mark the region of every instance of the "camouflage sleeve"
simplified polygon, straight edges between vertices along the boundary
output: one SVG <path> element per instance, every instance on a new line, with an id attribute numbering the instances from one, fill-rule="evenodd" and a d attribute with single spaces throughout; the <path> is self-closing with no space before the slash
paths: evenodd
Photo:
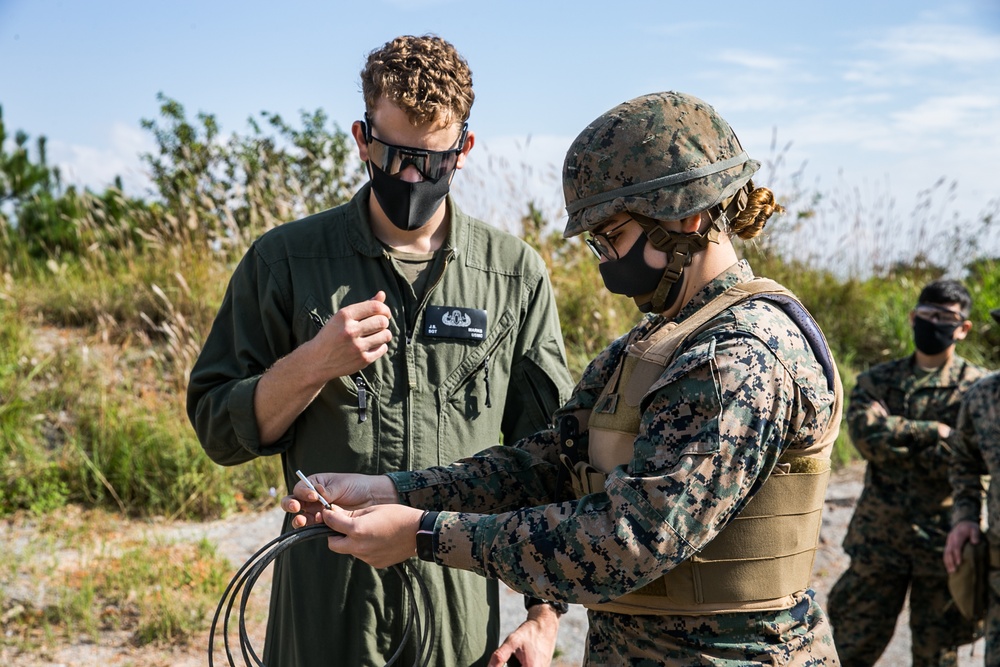
<path id="1" fill-rule="evenodd" d="M 523 438 L 510 447 L 494 447 L 449 465 L 422 470 L 389 473 L 397 488 L 401 502 L 410 506 L 438 510 L 498 512 L 518 507 L 545 504 L 558 499 L 556 487 L 560 467 L 558 430 L 549 428 Z M 615 341 L 588 365 L 569 400 L 554 416 L 556 423 L 563 414 L 591 409 L 614 368 L 616 360 L 625 347 L 627 335 Z"/>
<path id="2" fill-rule="evenodd" d="M 744 505 L 756 483 L 774 467 L 787 436 L 796 387 L 768 347 L 755 338 L 734 333 L 726 337 L 711 337 L 688 349 L 669 366 L 647 396 L 632 464 L 618 467 L 609 475 L 604 492 L 589 495 L 577 501 L 490 515 L 443 512 L 438 519 L 438 557 L 443 564 L 502 579 L 515 590 L 545 598 L 586 604 L 614 599 L 659 577 L 708 543 Z"/>
<path id="3" fill-rule="evenodd" d="M 866 460 L 876 463 L 888 463 L 909 461 L 913 453 L 926 447 L 938 445 L 938 421 L 913 420 L 897 415 L 887 414 L 889 409 L 883 395 L 885 391 L 884 382 L 870 372 L 859 375 L 855 386 L 851 393 L 846 415 L 849 434 L 855 447 Z"/>
<path id="4" fill-rule="evenodd" d="M 984 418 L 987 408 L 986 401 L 989 397 L 989 392 L 985 391 L 978 385 L 974 385 L 963 398 L 956 427 L 957 435 L 953 439 L 953 451 L 949 473 L 949 480 L 952 488 L 954 501 L 952 512 L 952 524 L 968 520 L 979 522 L 981 514 L 983 489 L 982 484 L 982 476 L 989 474 L 980 447 L 979 421 Z"/>

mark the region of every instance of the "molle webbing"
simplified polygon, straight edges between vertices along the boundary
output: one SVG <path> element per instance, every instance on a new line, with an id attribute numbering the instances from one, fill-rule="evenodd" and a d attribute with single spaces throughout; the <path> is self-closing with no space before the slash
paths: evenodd
<path id="1" fill-rule="evenodd" d="M 829 461 L 800 457 L 781 462 L 792 463 L 792 469 L 804 471 L 784 473 L 775 470 L 738 516 L 710 543 L 700 552 L 660 578 L 626 597 L 656 598 L 645 601 L 647 606 L 667 610 L 682 610 L 704 605 L 728 605 L 735 610 L 742 603 L 783 598 L 807 587 L 811 577 L 815 551 L 819 534 L 826 488 L 830 472 Z"/>
<path id="2" fill-rule="evenodd" d="M 646 586 L 611 602 L 587 607 L 605 611 L 636 614 L 690 614 L 786 608 L 794 594 L 809 585 L 821 523 L 823 503 L 830 470 L 829 455 L 839 430 L 839 418 L 834 418 L 811 455 L 788 451 L 738 515 L 702 551 Z M 781 297 L 780 304 L 787 313 L 793 301 L 802 317 L 812 320 L 787 289 L 768 279 L 756 279 L 727 290 L 680 324 L 669 323 L 629 349 L 625 360 L 596 403 L 589 420 L 590 464 L 578 464 L 573 473 L 576 492 L 585 494 L 602 490 L 607 474 L 617 466 L 631 464 L 632 444 L 640 426 L 642 400 L 684 341 L 708 325 L 721 312 L 741 302 L 756 297 Z M 834 416 L 841 414 L 842 388 L 823 336 L 814 323 L 812 332 L 803 331 L 817 355 L 830 361 L 821 361 L 835 395 Z"/>

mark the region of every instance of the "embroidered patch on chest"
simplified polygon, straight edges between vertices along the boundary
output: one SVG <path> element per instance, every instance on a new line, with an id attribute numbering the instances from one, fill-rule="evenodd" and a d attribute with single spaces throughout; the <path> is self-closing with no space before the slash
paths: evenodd
<path id="1" fill-rule="evenodd" d="M 425 317 L 424 333 L 428 336 L 480 340 L 484 339 L 487 328 L 487 310 L 450 306 L 428 306 Z"/>

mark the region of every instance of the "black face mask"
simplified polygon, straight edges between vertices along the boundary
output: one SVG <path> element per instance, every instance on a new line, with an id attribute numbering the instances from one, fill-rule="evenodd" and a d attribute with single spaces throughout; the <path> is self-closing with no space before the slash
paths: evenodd
<path id="1" fill-rule="evenodd" d="M 412 183 L 387 174 L 373 164 L 369 163 L 373 193 L 386 216 L 398 228 L 405 231 L 412 231 L 420 228 L 426 224 L 449 193 L 451 172 L 434 181 L 428 180 Z"/>
<path id="2" fill-rule="evenodd" d="M 644 250 L 648 242 L 647 236 L 642 234 L 625 255 L 616 260 L 599 263 L 599 269 L 607 289 L 613 293 L 634 297 L 650 294 L 656 290 L 663 276 L 665 269 L 654 269 L 647 264 L 644 259 Z"/>
<path id="3" fill-rule="evenodd" d="M 915 347 L 921 352 L 931 356 L 941 353 L 956 342 L 954 338 L 954 333 L 961 324 L 957 323 L 935 323 L 920 317 L 914 317 L 913 326 Z"/>

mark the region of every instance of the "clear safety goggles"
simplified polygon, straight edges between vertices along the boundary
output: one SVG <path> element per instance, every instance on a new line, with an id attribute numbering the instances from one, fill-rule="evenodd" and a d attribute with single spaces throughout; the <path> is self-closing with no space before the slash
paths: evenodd
<path id="1" fill-rule="evenodd" d="M 965 320 L 966 316 L 962 313 L 958 311 L 954 311 L 942 306 L 930 304 L 918 304 L 914 310 L 914 314 L 922 319 L 939 324 L 960 324 Z"/>

